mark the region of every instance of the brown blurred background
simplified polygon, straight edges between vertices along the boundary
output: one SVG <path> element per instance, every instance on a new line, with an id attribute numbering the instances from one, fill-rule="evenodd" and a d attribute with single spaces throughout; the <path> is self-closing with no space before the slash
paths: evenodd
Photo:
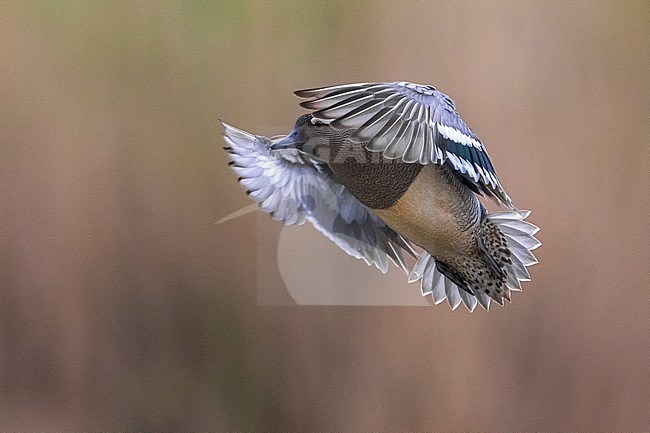
<path id="1" fill-rule="evenodd" d="M 209 431 L 648 431 L 650 427 L 650 187 L 650 2 L 282 2 L 200 2 L 170 3 L 144 2 L 2 2 L 0 13 L 0 431 L 198 430 Z M 460 113 L 485 142 L 503 183 L 519 205 L 534 211 L 531 220 L 542 227 L 533 280 L 507 307 L 471 314 L 446 307 L 261 307 L 256 302 L 258 229 L 280 231 L 275 223 L 253 214 L 215 226 L 214 221 L 250 203 L 226 165 L 217 118 L 266 136 L 287 131 L 301 112 L 291 91 L 319 85 L 378 80 L 405 80 L 433 84 L 456 100 Z M 398 288 L 420 296 L 415 284 Z"/>

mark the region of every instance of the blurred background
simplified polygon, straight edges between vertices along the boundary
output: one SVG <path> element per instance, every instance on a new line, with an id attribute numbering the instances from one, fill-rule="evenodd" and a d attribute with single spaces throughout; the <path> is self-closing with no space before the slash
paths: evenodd
<path id="1" fill-rule="evenodd" d="M 647 431 L 650 427 L 650 187 L 650 3 L 646 2 L 134 2 L 2 2 L 0 13 L 0 431 L 194 431 Z M 214 222 L 250 203 L 227 166 L 217 121 L 220 117 L 243 129 L 266 135 L 288 132 L 300 111 L 292 90 L 333 83 L 404 80 L 433 84 L 454 99 L 461 114 L 487 146 L 502 182 L 520 207 L 534 210 L 531 221 L 542 227 L 539 264 L 530 269 L 533 281 L 505 307 L 472 313 L 447 307 L 263 307 L 256 299 L 261 264 L 277 274 L 275 257 L 257 252 L 276 248 L 280 229 L 270 218 L 254 213 L 216 226 Z M 420 298 L 418 286 L 404 284 L 396 289 Z M 349 258 L 350 266 L 366 269 L 365 264 Z"/>

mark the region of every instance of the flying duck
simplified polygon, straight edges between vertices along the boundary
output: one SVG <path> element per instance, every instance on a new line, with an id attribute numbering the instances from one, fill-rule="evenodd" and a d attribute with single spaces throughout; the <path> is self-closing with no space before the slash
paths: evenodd
<path id="1" fill-rule="evenodd" d="M 288 136 L 274 139 L 253 135 L 221 122 L 231 167 L 239 176 L 239 181 L 261 210 L 287 225 L 309 222 L 348 254 L 376 267 L 385 273 L 390 260 L 407 274 L 409 282 L 420 281 L 422 296 L 431 295 L 436 305 L 446 299 L 453 310 L 462 303 L 472 312 L 479 303 L 487 311 L 492 300 L 501 305 L 511 300 L 511 291 L 521 291 L 520 281 L 530 281 L 526 267 L 538 262 L 531 252 L 542 244 L 533 236 L 540 229 L 525 220 L 531 212 L 518 210 L 500 182 L 483 144 L 456 112 L 454 102 L 434 87 L 406 82 L 349 84 L 296 91 L 295 95 L 306 100 L 299 105 L 310 112 L 300 116 Z M 488 213 L 477 196 L 487 196 L 508 210 Z M 409 271 L 405 254 L 418 260 Z"/>

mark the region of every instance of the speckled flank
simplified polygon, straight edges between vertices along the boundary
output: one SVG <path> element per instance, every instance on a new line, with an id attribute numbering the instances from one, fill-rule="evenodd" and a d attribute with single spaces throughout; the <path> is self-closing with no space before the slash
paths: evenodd
<path id="1" fill-rule="evenodd" d="M 511 258 L 511 253 L 508 247 L 505 237 L 499 230 L 496 225 L 487 219 L 482 222 L 480 233 L 481 246 L 484 252 L 484 256 L 490 265 L 487 270 L 480 269 L 473 273 L 471 277 L 468 281 L 473 290 L 481 290 L 487 294 L 500 304 L 503 304 L 503 298 L 510 300 L 509 295 L 509 291 L 505 286 L 508 274 L 507 267 L 512 264 Z"/>

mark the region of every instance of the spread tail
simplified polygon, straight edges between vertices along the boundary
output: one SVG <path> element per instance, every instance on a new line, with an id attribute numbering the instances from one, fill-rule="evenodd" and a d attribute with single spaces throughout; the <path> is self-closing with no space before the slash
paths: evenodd
<path id="1" fill-rule="evenodd" d="M 422 296 L 431 295 L 436 305 L 446 299 L 453 310 L 462 302 L 471 312 L 479 304 L 488 311 L 491 299 L 502 305 L 504 299 L 510 301 L 512 291 L 521 291 L 521 281 L 530 281 L 530 276 L 525 268 L 538 262 L 531 251 L 542 245 L 534 236 L 540 228 L 524 220 L 530 215 L 530 211 L 507 211 L 488 214 L 482 222 L 478 234 L 478 240 L 481 266 L 474 268 L 476 261 L 470 260 L 460 273 L 450 272 L 449 267 L 442 262 L 438 262 L 425 251 L 420 257 L 409 276 L 409 283 L 421 279 Z"/>
<path id="2" fill-rule="evenodd" d="M 484 256 L 488 257 L 490 264 L 495 267 L 502 285 L 497 284 L 499 290 L 491 292 L 492 299 L 503 305 L 503 299 L 510 301 L 510 291 L 521 291 L 521 281 L 530 281 L 530 276 L 526 268 L 538 262 L 531 251 L 542 245 L 534 236 L 540 229 L 524 219 L 530 215 L 530 211 L 507 211 L 488 214 L 486 218 L 481 225 L 479 240 L 479 246 Z"/>

